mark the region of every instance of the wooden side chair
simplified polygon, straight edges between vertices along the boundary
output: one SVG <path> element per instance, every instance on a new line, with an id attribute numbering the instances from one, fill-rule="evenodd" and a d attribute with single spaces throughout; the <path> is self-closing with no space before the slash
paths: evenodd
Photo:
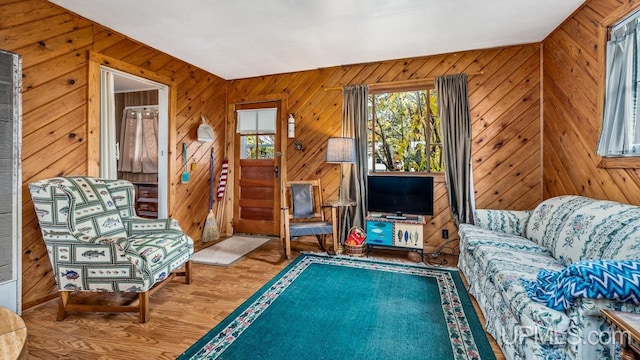
<path id="1" fill-rule="evenodd" d="M 282 216 L 281 217 L 283 225 L 282 231 L 286 259 L 291 259 L 291 241 L 302 236 L 316 236 L 322 250 L 326 252 L 325 243 L 327 234 L 332 236 L 334 251 L 337 246 L 337 206 L 325 205 L 322 198 L 322 188 L 319 178 L 318 180 L 300 181 L 290 181 L 285 183 L 283 198 Z M 325 211 L 330 208 L 330 222 L 325 218 Z"/>
<path id="2" fill-rule="evenodd" d="M 177 275 L 183 275 L 187 284 L 191 283 L 191 257 L 193 253 L 193 242 L 173 219 L 146 219 L 137 217 L 134 208 L 134 187 L 130 182 L 123 180 L 109 180 L 81 176 L 77 177 L 61 177 L 38 181 L 28 185 L 60 295 L 57 317 L 58 321 L 64 320 L 67 311 L 88 312 L 138 312 L 140 323 L 147 322 L 149 317 L 149 296 Z M 81 291 L 101 293 L 108 292 L 138 293 L 138 299 L 131 304 L 123 306 L 70 304 L 70 294 Z M 184 266 L 184 271 L 176 271 Z"/>

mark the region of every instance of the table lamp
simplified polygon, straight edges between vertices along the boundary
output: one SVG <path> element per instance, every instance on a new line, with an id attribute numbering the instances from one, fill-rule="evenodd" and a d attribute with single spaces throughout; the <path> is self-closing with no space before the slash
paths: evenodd
<path id="1" fill-rule="evenodd" d="M 351 200 L 345 198 L 344 190 L 342 187 L 344 176 L 343 165 L 357 162 L 356 161 L 355 140 L 356 139 L 347 137 L 333 137 L 328 139 L 327 144 L 326 163 L 340 163 L 340 180 L 339 197 L 340 203 L 346 203 Z"/>

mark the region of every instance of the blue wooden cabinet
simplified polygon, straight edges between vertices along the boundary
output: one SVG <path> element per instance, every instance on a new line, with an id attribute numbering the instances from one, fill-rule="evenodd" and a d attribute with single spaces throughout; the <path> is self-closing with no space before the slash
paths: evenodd
<path id="1" fill-rule="evenodd" d="M 376 245 L 393 246 L 393 235 L 394 231 L 393 227 L 393 223 L 385 221 L 367 220 L 366 225 L 367 243 L 371 245 Z"/>
<path id="2" fill-rule="evenodd" d="M 366 229 L 367 237 L 366 239 L 368 246 L 381 246 L 405 248 L 418 250 L 422 253 L 424 240 L 423 235 L 424 217 L 418 216 L 407 217 L 407 219 L 398 219 L 386 218 L 380 215 L 371 215 L 366 218 Z"/>

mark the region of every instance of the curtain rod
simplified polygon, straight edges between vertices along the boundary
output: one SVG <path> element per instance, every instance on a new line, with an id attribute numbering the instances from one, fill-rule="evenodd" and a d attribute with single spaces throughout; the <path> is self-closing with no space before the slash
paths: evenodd
<path id="1" fill-rule="evenodd" d="M 158 110 L 158 105 L 143 105 L 139 106 L 127 106 L 123 109 L 127 110 L 131 110 L 144 109 L 142 110 L 149 109 Z"/>
<path id="2" fill-rule="evenodd" d="M 399 81 L 385 82 L 369 84 L 369 86 L 376 87 L 393 86 L 397 85 L 399 86 L 403 85 L 418 84 L 424 83 L 426 81 L 434 80 L 436 77 L 429 77 L 431 78 L 415 79 Z M 327 91 L 342 90 L 344 86 L 335 87 L 326 88 L 323 90 Z M 469 76 L 482 75 L 485 73 L 482 71 L 478 72 L 466 74 Z"/>

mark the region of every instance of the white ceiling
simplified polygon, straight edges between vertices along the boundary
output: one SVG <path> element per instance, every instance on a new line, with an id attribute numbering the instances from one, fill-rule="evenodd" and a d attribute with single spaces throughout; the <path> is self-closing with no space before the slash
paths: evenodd
<path id="1" fill-rule="evenodd" d="M 159 86 L 154 86 L 145 81 L 141 81 L 133 77 L 118 75 L 120 74 L 114 74 L 114 93 L 123 93 L 137 91 L 157 90 Z"/>
<path id="2" fill-rule="evenodd" d="M 295 0 L 49 0 L 59 5 L 96 22 L 226 79 L 233 79 L 358 63 L 422 56 L 537 42 L 541 41 L 585 1 L 582 0 Z"/>

